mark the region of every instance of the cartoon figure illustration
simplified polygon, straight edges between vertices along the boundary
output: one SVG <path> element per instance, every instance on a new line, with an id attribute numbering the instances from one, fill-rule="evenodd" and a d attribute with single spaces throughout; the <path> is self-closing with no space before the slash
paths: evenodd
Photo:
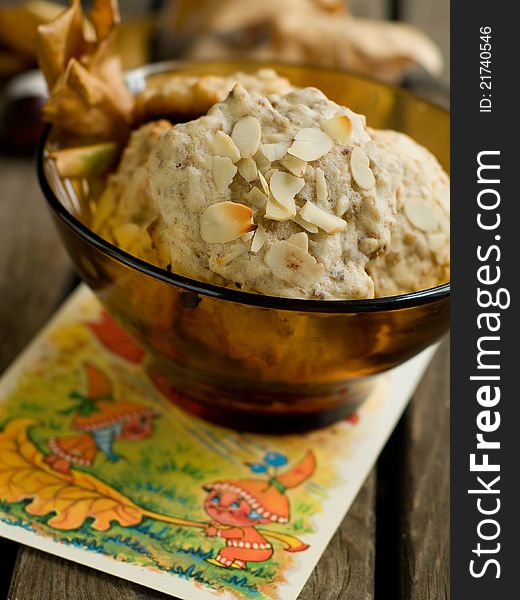
<path id="1" fill-rule="evenodd" d="M 93 332 L 99 342 L 107 349 L 121 358 L 133 363 L 141 363 L 145 355 L 144 351 L 116 322 L 104 309 L 96 322 L 90 322 L 86 323 L 87 327 Z"/>
<path id="2" fill-rule="evenodd" d="M 287 523 L 290 518 L 289 500 L 286 494 L 286 490 L 296 487 L 309 478 L 315 470 L 315 456 L 310 450 L 296 465 L 281 474 L 277 474 L 277 469 L 288 464 L 285 455 L 273 452 L 267 453 L 264 457 L 264 463 L 257 463 L 249 465 L 253 473 L 267 473 L 269 479 L 247 479 L 218 481 L 204 487 L 208 494 L 204 503 L 204 509 L 213 521 L 206 527 L 206 535 L 210 537 L 220 537 L 226 540 L 226 546 L 220 550 L 215 559 L 206 559 L 211 563 L 221 567 L 240 569 L 246 569 L 248 562 L 261 562 L 270 559 L 273 553 L 272 545 L 255 525 L 271 523 Z"/>
<path id="3" fill-rule="evenodd" d="M 148 438 L 153 433 L 153 418 L 157 415 L 154 409 L 130 402 L 115 400 L 112 393 L 112 386 L 107 376 L 91 363 L 84 363 L 87 380 L 87 396 L 75 391 L 69 396 L 77 402 L 71 408 L 66 410 L 63 414 L 74 414 L 71 427 L 83 433 L 79 435 L 48 439 L 48 445 L 51 452 L 44 461 L 57 471 L 70 474 L 71 465 L 82 466 L 91 466 L 98 452 L 102 452 L 110 461 L 115 462 L 120 458 L 112 449 L 114 440 L 137 441 Z"/>

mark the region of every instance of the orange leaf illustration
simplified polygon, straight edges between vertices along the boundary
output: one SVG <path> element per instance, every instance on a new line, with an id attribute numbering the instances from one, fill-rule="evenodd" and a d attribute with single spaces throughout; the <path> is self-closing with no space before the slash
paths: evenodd
<path id="1" fill-rule="evenodd" d="M 92 517 L 92 528 L 101 531 L 109 529 L 113 520 L 123 526 L 131 526 L 139 523 L 143 517 L 143 510 L 123 495 L 89 474 L 77 471 L 69 475 L 58 473 L 44 463 L 44 456 L 27 436 L 27 429 L 36 423 L 31 419 L 17 419 L 9 422 L 0 435 L 0 499 L 11 503 L 29 499 L 33 500 L 26 506 L 27 513 L 37 516 L 44 516 L 54 512 L 54 516 L 48 521 L 48 525 L 56 529 L 69 530 L 81 527 L 87 518 Z"/>
<path id="2" fill-rule="evenodd" d="M 176 526 L 204 528 L 207 523 L 157 513 L 138 506 L 125 496 L 90 474 L 79 471 L 73 471 L 68 475 L 54 470 L 44 461 L 45 457 L 28 437 L 28 429 L 38 423 L 34 419 L 18 418 L 10 421 L 0 433 L 0 500 L 10 503 L 31 499 L 30 503 L 25 506 L 27 513 L 37 516 L 44 516 L 55 513 L 47 524 L 51 527 L 62 530 L 72 530 L 81 527 L 88 518 L 92 518 L 91 528 L 100 531 L 107 531 L 114 521 L 125 527 L 138 524 L 146 517 L 168 523 Z M 282 543 L 287 551 L 294 552 L 305 550 L 308 546 L 296 537 L 267 529 L 258 529 L 261 533 Z"/>

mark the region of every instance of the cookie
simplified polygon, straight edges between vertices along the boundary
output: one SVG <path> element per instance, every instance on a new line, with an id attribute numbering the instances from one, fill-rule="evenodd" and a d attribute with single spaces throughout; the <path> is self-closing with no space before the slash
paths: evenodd
<path id="1" fill-rule="evenodd" d="M 389 248 L 396 211 L 396 195 L 400 174 L 399 159 L 367 130 L 364 117 L 334 103 L 317 89 L 309 88 L 267 98 L 237 85 L 225 101 L 213 106 L 206 115 L 190 122 L 176 125 L 159 138 L 151 151 L 147 166 L 149 191 L 161 220 L 161 236 L 167 241 L 173 271 L 204 281 L 273 296 L 316 299 L 357 299 L 375 297 L 374 282 L 365 269 L 374 256 Z"/>
<path id="2" fill-rule="evenodd" d="M 387 252 L 376 257 L 368 264 L 367 271 L 374 281 L 376 297 L 389 296 L 431 288 L 449 280 L 450 271 L 450 185 L 448 177 L 434 156 L 427 150 L 405 135 L 394 131 L 371 131 L 372 138 L 384 144 L 386 151 L 393 153 L 400 163 L 401 175 L 397 192 L 397 217 L 395 226 L 392 231 L 390 246 Z"/>

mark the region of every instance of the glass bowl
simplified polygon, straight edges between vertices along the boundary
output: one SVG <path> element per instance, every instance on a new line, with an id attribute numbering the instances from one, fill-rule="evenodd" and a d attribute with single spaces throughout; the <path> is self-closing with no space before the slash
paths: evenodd
<path id="1" fill-rule="evenodd" d="M 46 131 L 38 157 L 39 180 L 60 235 L 79 274 L 124 329 L 147 350 L 146 371 L 159 388 L 175 402 L 203 418 L 240 429 L 273 432 L 298 431 L 325 425 L 352 414 L 368 395 L 374 375 L 400 364 L 436 341 L 448 329 L 450 283 L 412 294 L 361 301 L 293 300 L 234 291 L 173 274 L 131 256 L 89 230 L 87 208 L 81 203 L 72 203 L 44 151 L 54 132 Z M 163 63 L 144 67 L 127 74 L 131 91 L 143 90 L 150 78 L 170 71 L 197 74 L 229 74 L 237 70 L 254 71 L 262 67 L 273 68 L 299 86 L 311 85 L 321 89 L 333 100 L 367 116 L 369 126 L 402 130 L 430 149 L 447 170 L 449 166 L 449 113 L 404 92 L 353 74 L 317 68 L 226 61 L 218 63 Z"/>

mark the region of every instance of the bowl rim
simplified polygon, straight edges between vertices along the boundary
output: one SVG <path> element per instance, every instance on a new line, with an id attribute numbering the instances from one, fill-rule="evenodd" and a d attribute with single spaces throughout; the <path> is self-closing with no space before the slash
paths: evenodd
<path id="1" fill-rule="evenodd" d="M 204 282 L 177 274 L 142 260 L 124 251 L 107 241 L 91 230 L 67 210 L 54 193 L 47 179 L 44 166 L 44 157 L 47 140 L 52 129 L 52 125 L 47 125 L 40 139 L 36 156 L 38 181 L 49 206 L 54 214 L 81 238 L 101 252 L 130 268 L 161 282 L 178 287 L 188 292 L 220 300 L 263 308 L 297 312 L 344 314 L 366 313 L 392 311 L 435 303 L 450 296 L 450 282 L 431 288 L 401 295 L 359 300 L 322 300 L 300 299 L 262 295 L 228 288 Z M 223 61 L 163 61 L 142 66 L 125 72 L 127 77 L 152 75 L 174 70 L 176 66 L 189 67 L 199 67 L 215 63 L 222 64 Z M 416 99 L 444 112 L 446 110 L 409 92 L 358 74 L 342 70 L 323 67 L 311 67 L 315 69 L 340 73 L 391 89 L 396 93 Z M 224 61 L 243 65 L 247 62 L 259 66 L 266 63 L 251 61 Z M 288 66 L 292 68 L 310 68 L 305 66 L 279 63 L 279 66 Z M 277 63 L 269 63 L 270 67 L 276 69 Z"/>

